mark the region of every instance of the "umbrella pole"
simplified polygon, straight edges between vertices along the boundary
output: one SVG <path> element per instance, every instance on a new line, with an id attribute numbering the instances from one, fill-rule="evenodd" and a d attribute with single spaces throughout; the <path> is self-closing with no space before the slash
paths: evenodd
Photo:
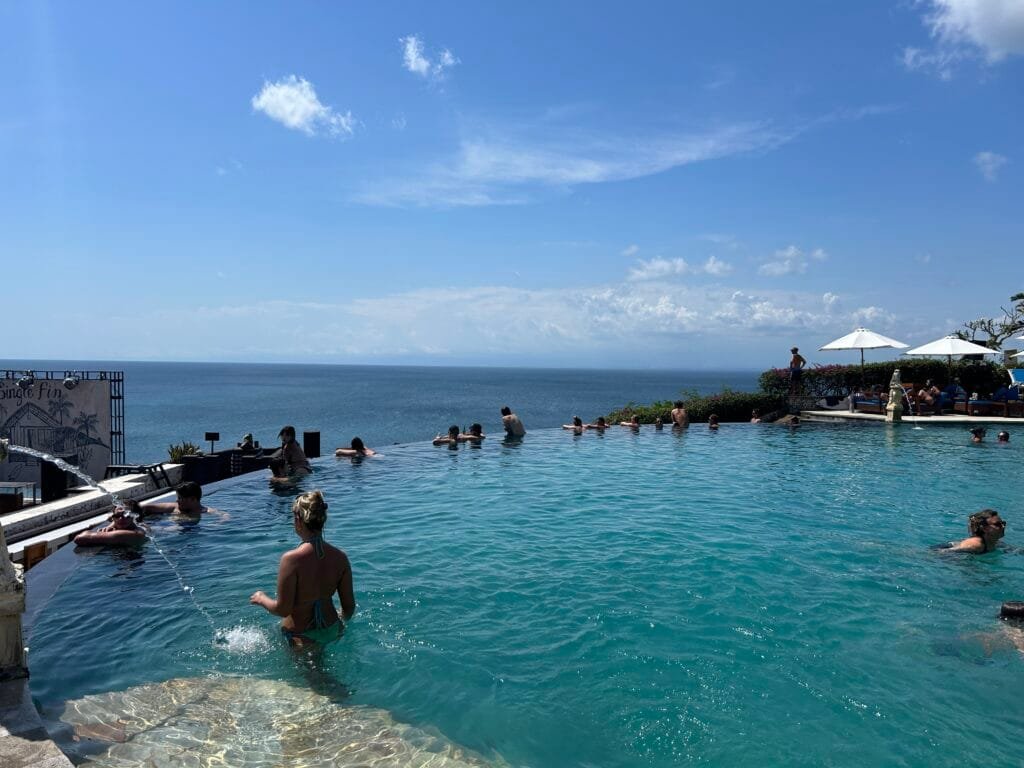
<path id="1" fill-rule="evenodd" d="M 864 352 L 863 348 L 860 349 L 861 361 L 861 378 L 860 383 L 862 389 L 864 385 Z"/>

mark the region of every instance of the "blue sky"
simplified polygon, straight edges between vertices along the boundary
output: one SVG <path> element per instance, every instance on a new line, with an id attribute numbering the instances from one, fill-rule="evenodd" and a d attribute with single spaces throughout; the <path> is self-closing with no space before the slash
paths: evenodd
<path id="1" fill-rule="evenodd" d="M 464 3 L 7 3 L 0 7 L 0 263 L 7 322 L 0 357 L 711 368 L 785 365 L 791 345 L 810 351 L 861 324 L 912 344 L 927 342 L 997 308 L 1024 286 L 1024 0 L 895 0 L 857 3 L 733 2 L 468 4 Z M 811 362 L 840 362 L 857 354 L 813 352 Z"/>

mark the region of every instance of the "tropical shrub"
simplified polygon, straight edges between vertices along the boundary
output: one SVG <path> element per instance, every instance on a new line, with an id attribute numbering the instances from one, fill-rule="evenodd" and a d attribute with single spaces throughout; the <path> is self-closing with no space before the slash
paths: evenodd
<path id="1" fill-rule="evenodd" d="M 930 378 L 941 388 L 950 382 L 950 367 L 946 361 L 934 359 L 903 359 L 896 361 L 890 361 L 864 364 L 863 373 L 860 365 L 835 365 L 817 366 L 805 369 L 802 378 L 802 394 L 821 398 L 829 396 L 843 397 L 862 386 L 876 390 L 888 388 L 894 368 L 900 368 L 901 381 L 921 386 Z M 1009 382 L 1005 366 L 979 361 L 967 360 L 952 362 L 952 378 L 959 378 L 962 386 L 969 393 L 989 394 Z M 784 397 L 789 391 L 790 377 L 789 368 L 774 368 L 762 373 L 758 379 L 762 392 Z"/>
<path id="2" fill-rule="evenodd" d="M 703 396 L 688 392 L 679 398 L 685 402 L 686 410 L 691 422 L 706 422 L 710 414 L 717 414 L 721 422 L 748 422 L 754 409 L 759 410 L 763 416 L 785 409 L 785 397 L 775 394 L 739 392 L 726 389 L 718 394 Z M 616 424 L 622 421 L 629 421 L 635 413 L 642 424 L 654 423 L 655 419 L 660 416 L 666 425 L 671 423 L 671 411 L 675 405 L 670 401 L 661 401 L 646 405 L 639 405 L 631 403 L 607 415 L 606 419 L 611 424 Z"/>
<path id="3" fill-rule="evenodd" d="M 184 441 L 178 444 L 169 444 L 168 453 L 171 463 L 181 463 L 181 457 L 189 455 L 200 455 L 201 451 L 199 446 L 188 441 Z"/>

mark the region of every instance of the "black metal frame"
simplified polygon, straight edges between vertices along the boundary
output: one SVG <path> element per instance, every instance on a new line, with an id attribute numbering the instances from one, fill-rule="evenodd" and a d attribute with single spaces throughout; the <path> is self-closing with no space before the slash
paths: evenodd
<path id="1" fill-rule="evenodd" d="M 124 375 L 123 371 L 46 370 L 23 369 L 0 369 L 0 379 L 17 380 L 27 373 L 31 373 L 34 378 L 46 380 L 62 380 L 73 374 L 81 380 L 110 381 L 110 404 L 111 464 L 123 464 L 125 460 L 124 405 Z"/>

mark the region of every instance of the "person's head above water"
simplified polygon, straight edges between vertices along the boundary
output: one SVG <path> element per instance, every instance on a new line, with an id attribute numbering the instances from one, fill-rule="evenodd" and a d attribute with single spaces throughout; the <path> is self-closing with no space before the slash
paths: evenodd
<path id="1" fill-rule="evenodd" d="M 457 438 L 461 431 L 458 425 L 451 425 L 448 430 L 448 436 L 451 440 Z"/>
<path id="2" fill-rule="evenodd" d="M 184 512 L 198 512 L 202 510 L 201 500 L 202 496 L 202 489 L 200 485 L 193 481 L 187 481 L 180 484 L 176 487 L 177 505 L 179 511 Z"/>
<path id="3" fill-rule="evenodd" d="M 683 408 L 684 406 L 684 401 L 680 400 L 678 400 L 674 402 L 674 407 L 678 409 L 679 408 Z"/>
<path id="4" fill-rule="evenodd" d="M 596 421 L 597 426 L 605 426 L 606 422 L 605 417 L 601 416 L 599 416 Z"/>
<path id="5" fill-rule="evenodd" d="M 583 422 L 580 416 L 574 416 L 573 419 L 573 423 L 574 427 L 583 427 Z"/>
<path id="6" fill-rule="evenodd" d="M 1002 538 L 1005 532 L 1006 522 L 1002 519 L 997 511 L 990 509 L 985 509 L 969 515 L 968 528 L 970 535 L 982 538 L 987 542 L 995 542 Z"/>
<path id="7" fill-rule="evenodd" d="M 300 522 L 312 532 L 319 533 L 323 528 L 326 522 L 328 505 L 324 499 L 321 491 L 315 490 L 299 495 L 293 503 L 292 510 L 297 524 Z"/>
<path id="8" fill-rule="evenodd" d="M 363 442 L 360 437 L 353 437 L 350 444 L 350 448 L 360 453 L 365 452 L 366 448 Z"/>
<path id="9" fill-rule="evenodd" d="M 1008 432 L 1004 430 L 999 432 L 997 437 L 997 441 L 1003 443 L 1008 443 L 1010 436 Z"/>
<path id="10" fill-rule="evenodd" d="M 999 618 L 1005 621 L 1011 621 L 1017 623 L 1024 622 L 1024 601 L 1007 601 L 1001 604 Z"/>
<path id="11" fill-rule="evenodd" d="M 501 408 L 500 412 L 502 416 L 507 416 L 512 414 L 512 411 L 509 406 L 506 405 Z"/>
<path id="12" fill-rule="evenodd" d="M 296 432 L 294 426 L 286 425 L 280 431 L 278 437 L 282 439 L 282 442 L 294 442 L 296 439 Z"/>
<path id="13" fill-rule="evenodd" d="M 469 434 L 474 436 L 478 436 L 482 435 L 482 425 L 479 423 L 473 423 L 470 427 Z"/>
<path id="14" fill-rule="evenodd" d="M 983 427 L 975 427 L 968 430 L 972 436 L 972 442 L 981 442 L 986 435 L 987 430 Z"/>

